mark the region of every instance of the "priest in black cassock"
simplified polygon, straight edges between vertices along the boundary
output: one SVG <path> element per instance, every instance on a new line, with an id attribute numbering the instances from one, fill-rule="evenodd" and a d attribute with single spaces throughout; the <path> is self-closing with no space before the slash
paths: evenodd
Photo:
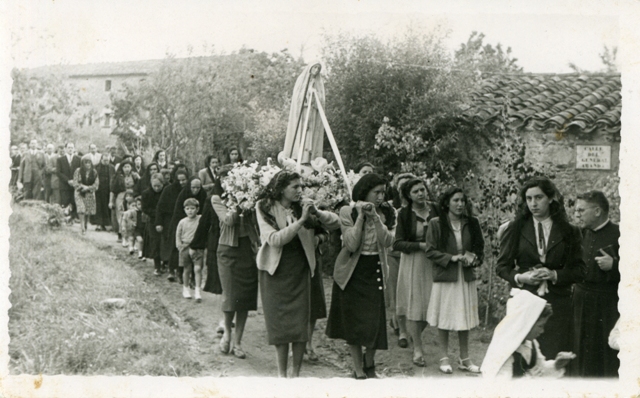
<path id="1" fill-rule="evenodd" d="M 576 284 L 573 296 L 574 320 L 574 352 L 577 356 L 571 365 L 571 375 L 583 377 L 618 377 L 619 360 L 616 351 L 608 346 L 608 337 L 619 317 L 618 307 L 618 285 L 620 280 L 618 251 L 619 247 L 618 240 L 620 236 L 619 226 L 609 221 L 609 202 L 601 191 L 591 191 L 578 196 L 575 210 L 576 218 L 583 228 L 583 258 L 586 265 L 585 281 Z"/>

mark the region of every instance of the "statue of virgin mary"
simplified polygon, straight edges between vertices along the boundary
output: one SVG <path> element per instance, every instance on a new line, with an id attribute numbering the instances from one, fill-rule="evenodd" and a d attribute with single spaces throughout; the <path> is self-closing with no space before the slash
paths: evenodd
<path id="1" fill-rule="evenodd" d="M 301 162 L 303 164 L 309 164 L 312 160 L 323 156 L 324 127 L 315 100 L 314 93 L 324 108 L 325 100 L 324 87 L 321 72 L 322 67 L 320 63 L 313 63 L 306 66 L 296 81 L 293 92 L 283 153 L 285 157 L 298 160 L 300 144 L 302 139 L 305 122 L 307 127 Z"/>

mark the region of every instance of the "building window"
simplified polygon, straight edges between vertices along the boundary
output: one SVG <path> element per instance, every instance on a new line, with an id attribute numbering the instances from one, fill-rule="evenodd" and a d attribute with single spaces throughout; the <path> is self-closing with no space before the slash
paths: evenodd
<path id="1" fill-rule="evenodd" d="M 106 80 L 105 83 L 105 91 L 111 91 L 111 80 Z"/>
<path id="2" fill-rule="evenodd" d="M 111 127 L 112 121 L 112 115 L 109 113 L 105 113 L 103 119 L 103 127 L 107 128 L 110 127 Z"/>

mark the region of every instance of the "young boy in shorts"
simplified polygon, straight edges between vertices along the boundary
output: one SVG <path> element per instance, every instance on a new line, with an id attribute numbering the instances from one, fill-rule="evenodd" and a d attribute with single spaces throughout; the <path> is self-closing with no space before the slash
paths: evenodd
<path id="1" fill-rule="evenodd" d="M 176 234 L 176 246 L 179 251 L 179 266 L 183 268 L 183 297 L 187 299 L 192 298 L 189 286 L 192 269 L 195 275 L 195 299 L 197 303 L 201 302 L 201 291 L 200 291 L 204 250 L 195 250 L 188 248 L 195 234 L 201 216 L 197 214 L 199 208 L 199 204 L 197 200 L 192 197 L 184 201 L 184 209 L 187 216 L 180 221 L 177 227 Z"/>

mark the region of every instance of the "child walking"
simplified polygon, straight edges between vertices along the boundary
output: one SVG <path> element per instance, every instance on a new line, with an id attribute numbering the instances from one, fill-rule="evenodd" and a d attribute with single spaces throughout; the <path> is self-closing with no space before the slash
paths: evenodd
<path id="1" fill-rule="evenodd" d="M 192 269 L 195 275 L 195 299 L 197 303 L 201 302 L 201 283 L 202 269 L 204 250 L 198 250 L 190 249 L 189 246 L 195 234 L 201 216 L 197 214 L 199 207 L 199 203 L 195 198 L 190 198 L 184 201 L 184 209 L 187 217 L 182 219 L 178 224 L 176 232 L 176 247 L 179 252 L 179 266 L 183 268 L 183 297 L 187 299 L 192 298 L 189 286 L 191 279 Z"/>
<path id="2" fill-rule="evenodd" d="M 511 292 L 511 296 L 507 303 L 507 311 L 506 316 L 497 326 L 483 362 L 481 369 L 483 377 L 487 378 L 560 377 L 564 375 L 566 366 L 576 355 L 570 352 L 559 352 L 554 360 L 547 360 L 541 352 L 536 338 L 542 334 L 546 322 L 553 312 L 551 306 L 542 298 L 528 291 L 514 288 Z"/>
<path id="3" fill-rule="evenodd" d="M 138 215 L 137 216 L 138 209 L 136 206 L 135 197 L 133 191 L 128 190 L 125 194 L 124 206 L 122 216 L 120 222 L 122 237 L 122 243 L 123 247 L 129 246 L 129 253 L 133 255 L 135 251 L 135 232 Z"/>
<path id="4" fill-rule="evenodd" d="M 145 220 L 143 216 L 142 207 L 142 199 L 140 195 L 135 198 L 136 224 L 134 230 L 134 236 L 136 248 L 138 252 L 138 259 L 142 260 L 144 259 L 143 252 L 144 238 L 143 238 L 146 226 Z"/>

